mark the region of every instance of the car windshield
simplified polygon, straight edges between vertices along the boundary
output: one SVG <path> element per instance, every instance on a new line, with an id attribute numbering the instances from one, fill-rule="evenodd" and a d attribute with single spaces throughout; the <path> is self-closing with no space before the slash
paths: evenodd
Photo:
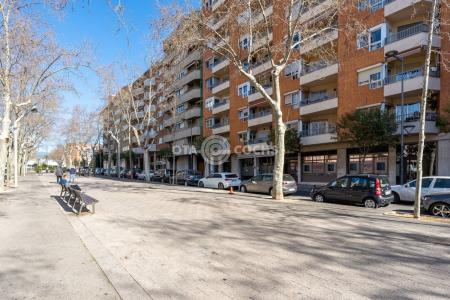
<path id="1" fill-rule="evenodd" d="M 233 178 L 238 178 L 238 175 L 236 174 L 226 174 L 225 177 L 226 178 L 228 179 Z"/>

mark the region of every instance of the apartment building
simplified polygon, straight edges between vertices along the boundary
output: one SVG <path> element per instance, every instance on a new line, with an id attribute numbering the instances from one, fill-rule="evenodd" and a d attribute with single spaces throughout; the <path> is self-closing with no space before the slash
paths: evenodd
<path id="1" fill-rule="evenodd" d="M 202 72 L 201 68 L 202 64 L 202 53 L 201 49 L 197 47 L 191 48 L 181 53 L 171 45 L 172 41 L 169 37 L 164 44 L 164 56 L 162 64 L 165 70 L 161 73 L 158 94 L 158 113 L 159 121 L 157 150 L 170 150 L 170 155 L 160 155 L 159 161 L 167 168 L 179 170 L 188 169 L 199 170 L 203 171 L 203 161 L 196 151 L 194 146 L 199 140 L 202 135 L 202 116 L 203 112 L 202 93 Z"/>
<path id="2" fill-rule="evenodd" d="M 426 0 L 381 0 L 377 1 L 361 1 L 359 5 L 346 13 L 334 17 L 338 29 L 325 30 L 317 37 L 299 45 L 293 55 L 294 59 L 285 71 L 281 83 L 283 119 L 287 126 L 296 128 L 300 134 L 301 153 L 287 153 L 285 172 L 293 175 L 301 182 L 326 182 L 343 174 L 363 172 L 388 175 L 392 183 L 400 181 L 400 145 L 392 145 L 372 151 L 362 164 L 362 158 L 357 148 L 348 143 L 337 142 L 336 124 L 343 115 L 356 109 L 368 109 L 377 108 L 394 110 L 399 124 L 398 135 L 403 131 L 405 142 L 404 158 L 406 179 L 415 178 L 420 103 L 428 28 L 426 20 L 433 1 Z M 244 76 L 227 60 L 210 50 L 204 50 L 203 57 L 204 136 L 219 135 L 229 139 L 232 149 L 245 145 L 249 151 L 242 153 L 233 152 L 229 161 L 222 166 L 206 166 L 206 172 L 217 170 L 237 172 L 244 178 L 273 170 L 273 158 L 268 143 L 273 124 L 272 109 Z M 443 57 L 433 52 L 430 80 L 431 95 L 427 110 L 427 143 L 424 166 L 425 175 L 450 175 L 450 135 L 440 132 L 436 122 L 438 114 L 449 105 L 449 73 L 442 67 Z M 211 27 L 228 35 L 237 49 L 248 47 L 250 43 L 255 50 L 264 44 L 252 37 L 237 37 L 232 31 L 222 27 L 230 23 L 223 20 L 227 9 L 227 0 L 204 0 L 204 9 L 210 16 Z M 270 94 L 272 90 L 270 61 L 262 50 L 260 58 L 252 62 L 253 73 Z M 333 8 L 333 0 L 316 1 L 311 7 L 297 7 L 301 12 L 301 22 L 315 22 L 316 17 L 330 12 Z M 343 33 L 343 25 L 351 18 L 358 18 L 367 28 L 361 32 L 349 35 Z M 446 28 L 440 28 L 441 32 L 436 32 L 432 43 L 435 50 L 449 49 L 449 42 L 445 35 Z M 275 21 L 268 35 L 273 44 L 283 43 L 284 29 Z M 284 17 L 285 9 L 280 4 L 269 2 L 264 11 L 266 16 Z M 334 57 L 325 59 L 317 53 L 324 50 L 335 53 Z M 449 19 L 448 9 L 442 8 L 441 17 Z M 401 107 L 401 80 L 403 84 L 404 105 Z M 397 58 L 386 56 L 394 50 L 398 52 Z M 255 24 L 261 19 L 259 15 L 255 15 Z"/>

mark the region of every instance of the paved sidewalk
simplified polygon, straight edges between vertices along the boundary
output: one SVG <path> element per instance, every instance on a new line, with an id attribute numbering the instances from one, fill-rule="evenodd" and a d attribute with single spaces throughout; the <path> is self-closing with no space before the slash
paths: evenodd
<path id="1" fill-rule="evenodd" d="M 385 215 L 390 208 L 372 210 L 360 207 L 291 200 L 281 202 L 238 194 L 231 196 L 222 191 L 203 189 L 182 189 L 160 185 L 114 181 L 90 177 L 78 179 L 78 183 L 91 195 L 99 199 L 95 214 L 85 214 L 76 218 L 114 258 L 129 275 L 154 299 L 356 299 L 375 298 L 398 299 L 448 299 L 450 287 L 450 225 L 422 222 Z M 47 183 L 48 189 L 58 193 L 57 187 Z"/>
<path id="2" fill-rule="evenodd" d="M 37 176 L 29 176 L 20 182 L 20 187 L 15 191 L 11 191 L 5 194 L 0 194 L 0 299 L 120 299 L 114 288 L 85 247 L 62 212 L 59 205 L 42 185 Z M 42 176 L 43 180 L 54 180 L 53 176 Z M 54 184 L 55 192 L 58 187 Z"/>

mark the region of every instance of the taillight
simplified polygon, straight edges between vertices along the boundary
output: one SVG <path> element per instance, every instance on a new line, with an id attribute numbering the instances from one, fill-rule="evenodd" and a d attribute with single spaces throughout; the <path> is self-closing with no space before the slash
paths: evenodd
<path id="1" fill-rule="evenodd" d="M 382 194 L 381 184 L 379 179 L 377 178 L 375 182 L 375 195 L 377 196 L 381 196 Z"/>

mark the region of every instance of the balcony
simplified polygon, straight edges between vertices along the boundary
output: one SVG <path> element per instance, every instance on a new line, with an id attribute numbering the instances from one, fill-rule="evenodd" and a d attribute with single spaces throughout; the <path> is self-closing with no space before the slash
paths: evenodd
<path id="1" fill-rule="evenodd" d="M 150 152 L 155 152 L 157 151 L 156 146 L 156 144 L 150 144 L 147 146 L 147 150 Z"/>
<path id="2" fill-rule="evenodd" d="M 194 126 L 189 128 L 183 129 L 179 129 L 174 132 L 175 133 L 170 133 L 163 137 L 162 139 L 163 143 L 167 143 L 185 138 L 193 136 L 197 136 L 201 134 L 201 127 L 199 126 Z"/>
<path id="3" fill-rule="evenodd" d="M 250 152 L 254 152 L 267 151 L 273 150 L 273 147 L 270 143 L 270 139 L 267 137 L 263 137 L 265 138 L 258 138 L 249 140 L 245 143 L 246 145 L 246 150 Z"/>
<path id="4" fill-rule="evenodd" d="M 303 23 L 310 20 L 315 17 L 333 8 L 335 4 L 336 3 L 330 0 L 319 0 L 321 1 L 314 2 L 315 6 L 311 7 L 305 7 L 301 9 L 300 23 Z"/>
<path id="5" fill-rule="evenodd" d="M 404 93 L 421 90 L 423 89 L 423 68 L 418 68 L 406 71 L 402 74 L 396 74 L 385 78 L 384 83 L 384 96 L 386 97 L 393 96 L 401 94 L 401 82 L 403 77 L 404 83 Z M 438 70 L 434 70 L 430 72 L 429 85 L 429 89 L 431 90 L 440 91 L 440 75 Z"/>
<path id="6" fill-rule="evenodd" d="M 267 34 L 263 34 L 263 36 L 259 37 L 253 41 L 252 50 L 253 51 L 254 51 L 264 46 L 268 42 L 270 43 L 273 39 L 273 34 L 271 30 L 267 36 Z"/>
<path id="7" fill-rule="evenodd" d="M 144 109 L 146 113 L 156 112 L 156 106 L 154 105 L 146 105 Z"/>
<path id="8" fill-rule="evenodd" d="M 300 80 L 301 85 L 306 85 L 319 80 L 324 80 L 333 76 L 337 76 L 338 72 L 338 63 L 334 63 L 330 64 L 324 61 L 320 61 L 311 65 L 303 67 L 302 74 Z"/>
<path id="9" fill-rule="evenodd" d="M 403 126 L 405 135 L 412 134 L 418 134 L 420 130 L 420 114 L 418 111 L 417 113 L 407 114 L 405 115 L 404 120 Z M 428 134 L 439 134 L 439 129 L 436 125 L 437 117 L 437 112 L 426 112 L 425 133 Z M 397 115 L 397 119 L 398 127 L 396 132 L 396 136 L 401 134 L 401 117 Z"/>
<path id="10" fill-rule="evenodd" d="M 229 121 L 225 121 L 218 123 L 213 126 L 212 131 L 212 132 L 214 135 L 226 133 L 230 131 L 230 128 Z"/>
<path id="11" fill-rule="evenodd" d="M 301 134 L 301 138 L 300 141 L 302 145 L 311 145 L 329 143 L 335 142 L 337 137 L 336 130 L 336 126 L 333 124 L 327 124 L 326 126 L 318 128 L 312 128 L 309 130 L 305 131 L 301 131 L 300 136 Z"/>
<path id="12" fill-rule="evenodd" d="M 301 102 L 300 115 L 306 115 L 333 109 L 336 109 L 338 105 L 338 101 L 337 92 L 333 91 L 322 95 L 316 96 L 305 97 Z"/>
<path id="13" fill-rule="evenodd" d="M 182 112 L 177 114 L 177 118 L 187 120 L 187 119 L 198 118 L 201 116 L 201 108 L 199 107 L 194 107 Z"/>
<path id="14" fill-rule="evenodd" d="M 199 88 L 192 88 L 183 94 L 179 96 L 179 102 L 180 104 L 184 103 L 193 99 L 197 99 L 201 98 L 201 89 Z"/>
<path id="15" fill-rule="evenodd" d="M 220 80 L 212 89 L 212 93 L 215 94 L 217 94 L 226 90 L 229 89 L 230 85 L 230 82 L 228 78 Z"/>
<path id="16" fill-rule="evenodd" d="M 224 24 L 227 18 L 225 16 L 217 20 L 216 19 L 212 20 L 211 25 L 210 23 L 210 27 L 215 31 L 218 31 Z"/>
<path id="17" fill-rule="evenodd" d="M 216 73 L 225 68 L 228 66 L 229 66 L 230 62 L 228 59 L 226 59 L 217 63 L 213 66 L 211 70 L 213 74 Z"/>
<path id="18" fill-rule="evenodd" d="M 176 118 L 174 117 L 170 117 L 168 118 L 163 120 L 163 127 L 169 127 L 176 123 Z"/>
<path id="19" fill-rule="evenodd" d="M 144 86 L 148 86 L 155 85 L 156 81 L 155 77 L 151 77 L 153 78 L 149 78 L 144 81 Z"/>
<path id="20" fill-rule="evenodd" d="M 252 67 L 252 73 L 253 75 L 257 75 L 266 71 L 272 68 L 272 64 L 270 60 L 266 60 L 255 64 Z"/>
<path id="21" fill-rule="evenodd" d="M 216 102 L 213 107 L 212 113 L 215 114 L 222 113 L 220 112 L 228 111 L 230 108 L 230 104 L 229 100 L 221 100 L 223 101 Z"/>
<path id="22" fill-rule="evenodd" d="M 198 70 L 194 70 L 188 73 L 176 81 L 174 82 L 173 87 L 174 85 L 174 90 L 178 88 L 180 88 L 195 80 L 200 80 L 201 78 L 201 70 L 197 69 Z"/>
<path id="23" fill-rule="evenodd" d="M 144 93 L 144 89 L 142 88 L 134 88 L 132 91 L 133 96 L 137 96 L 142 94 Z"/>
<path id="24" fill-rule="evenodd" d="M 249 94 L 248 98 L 248 102 L 252 102 L 263 98 L 262 94 L 261 93 L 256 91 L 257 90 L 253 90 L 251 94 Z M 263 86 L 265 90 L 268 95 L 272 95 L 273 91 L 272 89 L 272 85 L 270 85 L 268 84 Z"/>
<path id="25" fill-rule="evenodd" d="M 227 36 L 224 40 L 220 40 L 216 42 L 218 43 L 211 43 L 207 46 L 209 47 L 216 51 L 220 50 L 220 49 L 225 47 L 230 42 L 230 38 L 228 37 Z"/>
<path id="26" fill-rule="evenodd" d="M 405 19 L 405 16 L 420 15 L 424 15 L 431 8 L 432 0 L 384 0 L 384 14 L 385 18 L 391 21 L 395 21 Z"/>
<path id="27" fill-rule="evenodd" d="M 391 34 L 386 37 L 384 49 L 385 53 L 395 50 L 401 53 L 409 50 L 414 49 L 428 45 L 428 35 L 429 29 L 428 25 L 424 24 L 418 24 L 407 29 L 396 32 Z M 441 44 L 441 40 L 438 34 L 433 34 L 433 47 L 440 48 Z"/>
<path id="28" fill-rule="evenodd" d="M 191 64 L 193 62 L 202 60 L 201 59 L 201 51 L 199 50 L 195 50 L 191 52 L 187 54 L 187 55 L 178 65 L 182 67 L 185 67 Z"/>
<path id="29" fill-rule="evenodd" d="M 248 121 L 248 127 L 251 127 L 269 123 L 272 123 L 272 119 L 273 119 L 271 110 L 263 110 L 265 111 L 260 111 L 253 114 L 249 114 Z"/>
<path id="30" fill-rule="evenodd" d="M 338 30 L 334 29 L 331 29 L 325 32 L 312 39 L 305 41 L 301 46 L 301 53 L 304 54 L 314 49 L 336 40 L 338 37 Z"/>

